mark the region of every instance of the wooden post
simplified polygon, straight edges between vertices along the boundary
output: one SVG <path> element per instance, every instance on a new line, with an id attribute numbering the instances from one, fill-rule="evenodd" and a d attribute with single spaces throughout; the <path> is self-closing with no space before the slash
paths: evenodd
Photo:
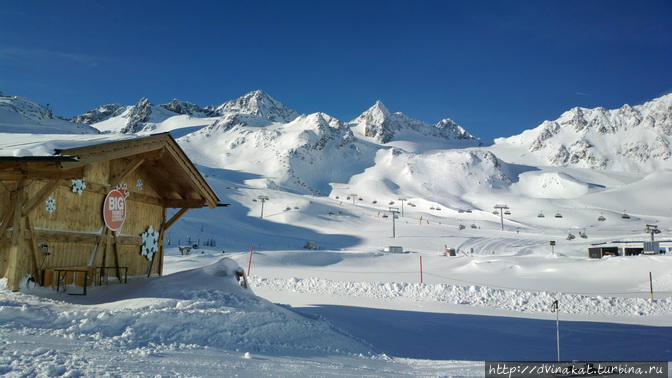
<path id="1" fill-rule="evenodd" d="M 8 281 L 8 288 L 13 291 L 18 291 L 20 288 L 20 281 L 24 271 L 23 266 L 24 264 L 22 252 L 25 248 L 21 248 L 25 245 L 24 230 L 24 223 L 22 220 L 22 208 L 24 200 L 24 187 L 25 179 L 21 179 L 18 183 L 14 194 L 15 198 L 13 220 L 12 224 L 13 228 L 9 252 L 9 256 L 6 274 Z"/>
<path id="2" fill-rule="evenodd" d="M 653 301 L 653 293 L 652 278 L 652 274 L 653 273 L 649 272 L 650 284 L 650 300 Z"/>
<path id="3" fill-rule="evenodd" d="M 10 202 L 8 209 L 8 210 L 4 215 L 1 220 L 3 224 L 0 224 L 0 239 L 6 238 L 5 237 L 5 233 L 7 229 L 12 222 L 15 208 L 15 206 L 14 202 Z"/>
<path id="4" fill-rule="evenodd" d="M 159 254 L 158 271 L 159 276 L 162 276 L 163 270 L 164 250 L 165 234 L 167 230 L 166 225 L 166 215 L 167 209 L 163 206 L 163 214 L 162 218 L 163 220 L 159 232 L 159 250 L 156 252 Z M 157 253 L 155 253 L 152 258 L 153 260 Z"/>
<path id="5" fill-rule="evenodd" d="M 113 231 L 112 236 L 113 234 L 113 252 L 114 260 L 115 272 L 118 279 L 118 283 L 122 283 L 119 266 L 118 245 L 117 233 Z"/>
<path id="6" fill-rule="evenodd" d="M 41 274 L 38 263 L 38 249 L 36 239 L 36 234 L 34 229 L 31 224 L 30 217 L 26 214 L 25 220 L 26 224 L 26 228 L 30 234 L 30 245 L 32 252 L 32 260 L 34 269 L 33 270 L 33 277 L 37 283 L 42 283 Z"/>

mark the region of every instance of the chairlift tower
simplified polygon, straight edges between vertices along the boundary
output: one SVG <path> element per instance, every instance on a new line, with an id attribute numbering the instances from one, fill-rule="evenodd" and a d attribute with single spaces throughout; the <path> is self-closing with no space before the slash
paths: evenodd
<path id="1" fill-rule="evenodd" d="M 657 234 L 661 232 L 658 228 L 658 226 L 656 225 L 646 224 L 646 227 L 644 231 L 651 234 L 651 242 L 654 242 L 654 234 Z"/>
<path id="2" fill-rule="evenodd" d="M 406 198 L 398 198 L 399 201 L 401 201 L 401 217 L 404 217 L 404 201 L 408 201 L 407 200 Z"/>
<path id="3" fill-rule="evenodd" d="M 500 217 L 501 226 L 501 230 L 504 230 L 503 220 L 504 210 L 508 210 L 510 208 L 505 204 L 496 204 L 494 207 L 495 209 L 499 211 Z"/>
<path id="4" fill-rule="evenodd" d="M 263 219 L 264 209 L 264 203 L 270 199 L 268 196 L 265 196 L 261 195 L 257 197 L 261 202 L 262 206 L 261 207 L 261 211 L 260 218 Z"/>
<path id="5" fill-rule="evenodd" d="M 396 223 L 395 219 L 399 216 L 396 215 L 399 214 L 399 208 L 395 207 L 389 207 L 389 211 L 391 212 L 392 216 L 392 232 L 393 238 L 396 238 Z"/>

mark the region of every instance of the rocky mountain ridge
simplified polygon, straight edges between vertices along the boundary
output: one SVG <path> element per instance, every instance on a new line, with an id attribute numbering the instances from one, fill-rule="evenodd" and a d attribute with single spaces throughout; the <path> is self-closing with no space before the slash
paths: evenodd
<path id="1" fill-rule="evenodd" d="M 632 170 L 637 169 L 649 171 L 672 162 L 672 97 L 672 93 L 633 107 L 627 104 L 617 109 L 608 110 L 602 107 L 590 108 L 575 107 L 563 113 L 557 120 L 545 121 L 537 127 L 515 136 L 496 140 L 496 144 L 521 146 L 529 153 L 540 158 L 545 163 L 552 166 L 572 166 L 576 167 L 621 170 Z"/>

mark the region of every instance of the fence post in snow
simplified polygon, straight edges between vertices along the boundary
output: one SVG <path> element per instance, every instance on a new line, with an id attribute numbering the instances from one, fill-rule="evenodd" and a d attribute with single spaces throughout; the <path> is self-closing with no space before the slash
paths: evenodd
<path id="1" fill-rule="evenodd" d="M 253 247 L 250 247 L 250 253 L 248 263 L 248 270 L 247 274 L 249 277 L 250 273 L 251 266 L 253 251 Z"/>
<path id="2" fill-rule="evenodd" d="M 560 362 L 560 350 L 559 329 L 559 302 L 560 301 L 556 300 L 552 303 L 551 307 L 551 311 L 556 313 L 556 337 L 557 357 L 557 362 Z"/>
<path id="3" fill-rule="evenodd" d="M 423 281 L 423 271 L 422 256 L 418 256 L 420 257 L 420 282 L 422 285 Z"/>

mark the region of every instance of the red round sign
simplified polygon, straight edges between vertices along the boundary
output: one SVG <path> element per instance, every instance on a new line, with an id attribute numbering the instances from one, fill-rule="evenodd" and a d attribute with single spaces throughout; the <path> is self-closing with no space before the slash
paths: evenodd
<path id="1" fill-rule="evenodd" d="M 110 191 L 105 198 L 103 205 L 103 216 L 106 226 L 113 231 L 120 232 L 126 218 L 126 198 L 122 192 L 116 189 Z"/>

